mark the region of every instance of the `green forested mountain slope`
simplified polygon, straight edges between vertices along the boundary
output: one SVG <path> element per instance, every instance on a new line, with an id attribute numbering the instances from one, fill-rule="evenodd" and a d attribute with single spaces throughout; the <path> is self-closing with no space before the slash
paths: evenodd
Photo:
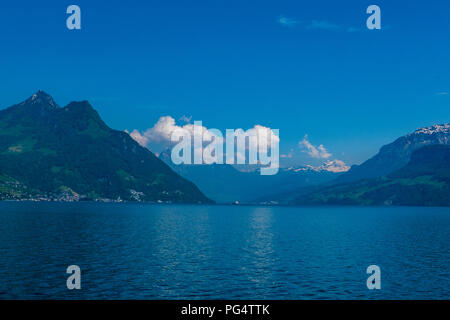
<path id="1" fill-rule="evenodd" d="M 297 197 L 291 204 L 320 205 L 324 204 L 333 205 L 337 204 L 348 205 L 401 205 L 424 206 L 450 206 L 450 146 L 437 144 L 423 147 L 413 152 L 407 165 L 386 176 L 377 178 L 360 180 L 356 182 L 346 183 L 325 187 L 317 191 Z"/>
<path id="2" fill-rule="evenodd" d="M 35 199 L 39 198 L 63 200 L 110 200 L 151 201 L 203 203 L 210 202 L 198 189 L 195 185 L 177 174 L 150 151 L 142 147 L 130 137 L 127 133 L 110 129 L 87 101 L 71 103 L 63 108 L 58 107 L 51 97 L 40 90 L 27 100 L 0 112 L 0 199 Z"/>

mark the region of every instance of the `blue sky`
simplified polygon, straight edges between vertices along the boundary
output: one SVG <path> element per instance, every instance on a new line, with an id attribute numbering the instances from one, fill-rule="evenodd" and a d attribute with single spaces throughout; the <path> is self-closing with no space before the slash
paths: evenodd
<path id="1" fill-rule="evenodd" d="M 115 129 L 144 130 L 153 126 L 161 116 L 169 115 L 177 120 L 184 115 L 202 121 L 208 128 L 250 128 L 257 124 L 280 129 L 280 151 L 285 154 L 294 149 L 294 161 L 302 163 L 324 160 L 310 159 L 297 145 L 307 133 L 310 142 L 316 146 L 322 144 L 332 156 L 350 164 L 359 163 L 376 153 L 380 146 L 419 127 L 450 121 L 450 27 L 448 15 L 450 3 L 443 1 L 245 1 L 239 0 L 215 1 L 91 1 L 18 1 L 3 1 L 0 5 L 0 36 L 2 47 L 0 51 L 0 109 L 23 100 L 39 89 L 48 91 L 62 107 L 73 100 L 89 100 L 108 124 Z M 66 7 L 72 4 L 80 5 L 82 13 L 82 30 L 71 31 L 66 28 Z M 371 3 L 381 7 L 382 30 L 366 30 L 366 9 Z"/>

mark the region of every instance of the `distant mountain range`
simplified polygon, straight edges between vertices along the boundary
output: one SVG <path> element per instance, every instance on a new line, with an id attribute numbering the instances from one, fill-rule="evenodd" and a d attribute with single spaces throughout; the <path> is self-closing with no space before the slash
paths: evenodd
<path id="1" fill-rule="evenodd" d="M 399 205 L 450 206 L 450 123 L 419 129 L 381 148 L 375 156 L 358 166 L 354 166 L 350 169 L 340 162 L 329 161 L 318 167 L 307 166 L 280 168 L 278 174 L 271 176 L 260 175 L 259 170 L 247 166 L 217 165 L 174 165 L 170 159 L 170 150 L 163 151 L 158 158 L 149 150 L 141 146 L 125 132 L 110 129 L 87 101 L 73 102 L 63 108 L 59 107 L 50 96 L 43 91 L 39 91 L 24 102 L 0 111 L 0 200 L 115 201 L 135 201 L 193 203 L 210 203 L 214 200 L 220 203 L 232 203 L 304 205 Z"/>
<path id="2" fill-rule="evenodd" d="M 288 203 L 296 205 L 304 204 L 311 205 L 335 204 L 348 205 L 405 205 L 428 206 L 450 206 L 450 124 L 443 124 L 419 129 L 381 148 L 379 153 L 359 166 L 355 166 L 348 172 L 343 174 L 330 184 L 310 190 L 301 190 L 289 192 Z"/>
<path id="3" fill-rule="evenodd" d="M 399 169 L 408 163 L 413 152 L 422 147 L 429 145 L 441 144 L 446 145 L 450 144 L 450 124 L 443 124 L 419 129 L 405 136 L 399 138 L 392 143 L 383 146 L 375 156 L 358 166 L 353 166 L 348 172 L 343 174 L 336 179 L 336 183 L 350 182 L 368 178 L 378 177 L 387 175 L 392 172 Z"/>
<path id="4" fill-rule="evenodd" d="M 318 167 L 309 166 L 281 168 L 278 174 L 273 176 L 261 176 L 258 171 L 250 172 L 243 172 L 230 165 L 173 165 L 170 160 L 170 151 L 162 152 L 159 156 L 182 176 L 192 181 L 209 197 L 219 202 L 230 202 L 234 201 L 272 205 L 282 204 L 287 205 L 414 205 L 433 206 L 450 205 L 450 197 L 447 172 L 450 168 L 446 156 L 450 142 L 450 124 L 443 124 L 419 129 L 381 148 L 375 156 L 358 166 L 354 166 L 349 170 L 340 163 L 328 162 Z"/>
<path id="5" fill-rule="evenodd" d="M 410 162 L 405 166 L 393 172 L 386 176 L 361 180 L 354 182 L 335 185 L 323 188 L 313 192 L 301 195 L 289 203 L 296 205 L 391 205 L 418 206 L 450 206 L 450 145 L 431 145 L 418 149 L 412 153 Z"/>
<path id="6" fill-rule="evenodd" d="M 230 203 L 234 202 L 247 203 L 258 203 L 265 202 L 272 203 L 265 197 L 276 193 L 280 193 L 290 191 L 301 187 L 312 186 L 331 181 L 341 174 L 336 172 L 336 164 L 332 162 L 328 162 L 321 166 L 317 167 L 308 166 L 284 168 L 280 168 L 279 172 L 275 175 L 261 175 L 258 168 L 251 170 L 251 166 L 236 166 L 223 164 L 201 165 L 174 165 L 171 160 L 170 155 L 170 150 L 166 150 L 160 153 L 159 157 L 169 165 L 179 174 L 189 180 L 195 183 L 204 194 L 210 198 L 220 203 Z"/>
<path id="7" fill-rule="evenodd" d="M 147 149 L 142 147 L 126 133 L 110 129 L 87 101 L 73 102 L 63 108 L 59 107 L 50 96 L 43 91 L 39 91 L 27 100 L 4 110 L 0 110 L 0 200 L 17 200 L 30 199 L 72 201 L 86 200 L 119 201 L 123 200 L 134 201 L 207 203 L 211 202 L 194 184 L 179 175 Z"/>

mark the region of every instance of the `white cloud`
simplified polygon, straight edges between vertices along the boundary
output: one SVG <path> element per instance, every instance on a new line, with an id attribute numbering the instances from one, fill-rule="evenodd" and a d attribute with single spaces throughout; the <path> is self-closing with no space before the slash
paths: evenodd
<path id="1" fill-rule="evenodd" d="M 159 118 L 157 122 L 153 127 L 141 132 L 137 130 L 133 130 L 130 134 L 130 136 L 142 145 L 146 146 L 151 143 L 157 143 L 166 146 L 171 144 L 171 136 L 174 131 L 178 129 L 185 129 L 189 131 L 192 135 L 200 133 L 204 134 L 203 135 L 203 139 L 209 141 L 214 134 L 209 131 L 206 127 L 201 127 L 200 131 L 195 129 L 196 125 L 188 123 L 182 126 L 177 125 L 175 119 L 170 116 L 164 116 Z"/>
<path id="2" fill-rule="evenodd" d="M 290 27 L 296 25 L 298 22 L 295 20 L 291 18 L 287 18 L 287 17 L 281 15 L 278 19 L 278 23 L 284 26 Z"/>
<path id="3" fill-rule="evenodd" d="M 152 128 L 148 129 L 144 132 L 144 136 L 146 136 L 149 141 L 156 142 L 165 142 L 170 141 L 171 133 L 176 129 L 180 127 L 176 125 L 174 117 L 169 116 L 162 116 L 158 121 Z"/>
<path id="4" fill-rule="evenodd" d="M 299 142 L 299 146 L 306 149 L 305 152 L 310 156 L 314 158 L 322 159 L 326 159 L 332 156 L 332 154 L 327 151 L 323 145 L 324 144 L 321 144 L 317 147 L 311 144 L 308 140 L 308 136 L 306 134 L 303 140 Z"/>
<path id="5" fill-rule="evenodd" d="M 138 130 L 133 130 L 130 134 L 126 129 L 125 132 L 129 133 L 130 136 L 142 146 L 144 146 L 144 147 L 148 145 L 149 141 L 147 137 L 141 134 Z"/>
<path id="6" fill-rule="evenodd" d="M 194 122 L 194 124 L 188 123 L 181 126 L 176 124 L 176 122 L 174 118 L 170 116 L 162 116 L 153 127 L 142 132 L 135 130 L 128 134 L 141 145 L 147 147 L 156 145 L 163 148 L 171 147 L 175 144 L 171 140 L 171 135 L 175 130 L 182 129 L 189 131 L 192 137 L 198 141 L 203 141 L 203 146 L 214 140 L 224 144 L 225 132 L 222 132 L 223 136 L 218 135 L 216 130 L 200 126 Z M 272 141 L 278 145 L 279 143 L 279 138 L 271 128 L 259 125 L 255 125 L 254 127 L 246 131 L 237 128 L 234 133 L 235 138 L 242 135 L 256 136 L 256 139 L 248 139 L 245 148 L 248 149 L 257 150 L 261 146 L 262 138 L 268 138 L 265 140 L 268 149 L 270 149 Z M 245 159 L 245 154 L 241 154 L 238 149 L 235 156 L 242 159 Z M 202 153 L 202 147 L 193 150 L 194 153 Z"/>

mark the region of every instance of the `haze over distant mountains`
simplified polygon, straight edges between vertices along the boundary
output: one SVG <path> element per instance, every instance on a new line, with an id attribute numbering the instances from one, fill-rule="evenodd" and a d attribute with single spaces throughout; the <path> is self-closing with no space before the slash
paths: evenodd
<path id="1" fill-rule="evenodd" d="M 264 204 L 285 204 L 297 205 L 301 204 L 380 205 L 450 205 L 450 195 L 447 177 L 444 168 L 450 168 L 445 154 L 449 151 L 444 147 L 450 145 L 450 124 L 443 124 L 419 129 L 396 140 L 392 143 L 382 147 L 376 155 L 358 166 L 353 166 L 349 171 L 336 169 L 341 167 L 330 161 L 319 167 L 307 166 L 280 168 L 279 174 L 272 176 L 260 176 L 257 171 L 243 172 L 230 165 L 173 165 L 170 159 L 170 151 L 161 152 L 160 157 L 178 173 L 196 184 L 206 195 L 219 202 L 230 202 L 234 201 Z M 424 167 L 419 167 L 422 160 Z M 439 171 L 435 165 L 439 165 Z"/>
<path id="2" fill-rule="evenodd" d="M 316 204 L 389 205 L 450 206 L 450 124 L 443 124 L 419 129 L 405 136 L 399 138 L 392 143 L 382 147 L 379 153 L 359 166 L 352 167 L 350 171 L 341 175 L 333 182 L 320 188 L 308 191 L 302 190 L 292 191 L 289 200 L 289 204 Z"/>
<path id="3" fill-rule="evenodd" d="M 412 153 L 410 162 L 405 166 L 385 176 L 329 186 L 307 194 L 300 195 L 289 203 L 299 205 L 321 205 L 325 204 L 338 205 L 393 205 L 416 206 L 450 206 L 450 145 L 430 145 L 416 150 Z"/>
<path id="4" fill-rule="evenodd" d="M 115 201 L 125 200 L 131 201 L 210 203 L 212 201 L 203 195 L 194 184 L 178 175 L 168 166 L 147 149 L 142 147 L 125 132 L 110 129 L 87 101 L 73 102 L 63 108 L 59 107 L 47 93 L 39 91 L 24 102 L 0 111 L 0 199 L 7 200 L 34 199 L 67 201 L 90 200 Z"/>
<path id="5" fill-rule="evenodd" d="M 450 124 L 436 125 L 419 129 L 381 148 L 375 156 L 358 166 L 354 166 L 348 171 L 342 164 L 329 161 L 318 167 L 306 166 L 280 168 L 279 173 L 272 176 L 263 176 L 256 170 L 241 170 L 231 165 L 173 165 L 170 159 L 170 151 L 166 150 L 157 157 L 149 150 L 141 146 L 125 132 L 110 129 L 87 101 L 73 102 L 63 108 L 59 107 L 50 96 L 42 90 L 23 102 L 0 111 L 0 200 L 47 200 L 70 201 L 90 200 L 101 201 L 131 201 L 209 203 L 214 200 L 220 203 L 239 202 L 243 203 L 309 205 L 405 205 L 450 206 Z"/>
<path id="6" fill-rule="evenodd" d="M 168 149 L 160 153 L 159 157 L 169 165 L 179 174 L 189 180 L 194 182 L 205 195 L 214 200 L 220 203 L 229 203 L 237 201 L 247 203 L 252 203 L 264 201 L 265 197 L 272 194 L 290 191 L 297 188 L 316 185 L 330 181 L 336 178 L 340 173 L 336 171 L 335 163 L 330 161 L 318 167 L 308 166 L 304 166 L 284 168 L 280 168 L 276 175 L 261 175 L 258 169 L 251 166 L 240 165 L 240 167 L 226 164 L 198 165 L 174 165 L 171 160 L 170 155 L 170 150 Z"/>
<path id="7" fill-rule="evenodd" d="M 427 145 L 442 144 L 446 145 L 450 144 L 450 124 L 443 124 L 419 129 L 407 135 L 401 137 L 389 144 L 382 147 L 375 156 L 358 166 L 352 166 L 348 172 L 340 176 L 336 181 L 338 183 L 356 181 L 361 179 L 377 177 L 386 175 L 404 166 L 408 163 L 413 152 L 418 149 Z"/>

